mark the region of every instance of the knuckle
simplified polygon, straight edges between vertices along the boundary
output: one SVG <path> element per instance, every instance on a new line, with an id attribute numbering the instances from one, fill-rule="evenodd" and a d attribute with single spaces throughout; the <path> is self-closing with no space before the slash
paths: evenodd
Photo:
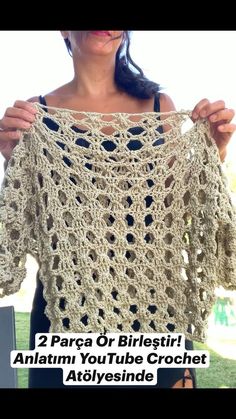
<path id="1" fill-rule="evenodd" d="M 204 107 L 205 109 L 205 107 L 210 105 L 210 101 L 206 98 L 204 98 L 201 102 L 201 108 Z"/>
<path id="2" fill-rule="evenodd" d="M 5 128 L 6 130 L 6 124 L 4 116 L 1 121 L 0 119 L 0 128 L 4 130 Z"/>
<path id="3" fill-rule="evenodd" d="M 224 107 L 225 109 L 225 101 L 221 100 L 219 102 L 220 107 L 221 105 L 223 109 Z"/>
<path id="4" fill-rule="evenodd" d="M 8 141 L 11 139 L 12 139 L 12 131 L 7 131 L 5 132 L 4 133 L 4 139 Z"/>
<path id="5" fill-rule="evenodd" d="M 26 110 L 22 110 L 21 113 L 22 118 L 26 118 L 26 120 L 29 116 L 29 112 L 28 109 Z"/>
<path id="6" fill-rule="evenodd" d="M 22 118 L 24 118 L 24 120 L 28 122 L 29 120 L 29 122 L 33 122 L 35 118 L 34 119 L 34 115 L 29 111 L 31 110 L 26 110 L 28 111 L 24 111 L 22 114 Z"/>
<path id="7" fill-rule="evenodd" d="M 2 131 L 4 132 L 0 132 L 0 137 L 1 141 L 5 141 L 4 142 L 9 140 L 9 132 Z"/>
<path id="8" fill-rule="evenodd" d="M 195 109 L 198 113 L 199 112 L 208 105 L 209 105 L 210 102 L 209 101 L 207 98 L 202 99 L 196 106 Z"/>
<path id="9" fill-rule="evenodd" d="M 11 107 L 7 107 L 4 115 L 6 115 L 10 112 L 12 108 Z"/>
<path id="10" fill-rule="evenodd" d="M 14 119 L 17 114 L 17 109 L 13 107 L 9 108 L 11 107 L 7 108 L 6 112 L 5 113 L 5 117 L 7 117 L 10 121 L 13 117 Z"/>
<path id="11" fill-rule="evenodd" d="M 22 129 L 26 128 L 30 128 L 31 124 L 31 123 L 22 119 L 17 120 L 19 121 L 17 129 L 18 128 L 24 128 Z"/>
<path id="12" fill-rule="evenodd" d="M 20 135 L 19 131 L 13 130 L 15 131 L 10 131 L 8 132 L 9 136 L 9 139 L 17 139 L 21 136 Z"/>
<path id="13" fill-rule="evenodd" d="M 8 107 L 5 112 L 4 117 L 8 116 L 11 112 L 11 108 L 12 109 L 14 108 Z"/>
<path id="14" fill-rule="evenodd" d="M 201 108 L 202 107 L 198 104 L 197 104 L 194 109 L 195 112 L 198 113 L 200 112 Z"/>
<path id="15" fill-rule="evenodd" d="M 24 120 L 25 116 L 25 111 L 22 109 L 18 109 L 15 113 L 15 117 L 17 121 L 17 122 L 22 121 Z"/>

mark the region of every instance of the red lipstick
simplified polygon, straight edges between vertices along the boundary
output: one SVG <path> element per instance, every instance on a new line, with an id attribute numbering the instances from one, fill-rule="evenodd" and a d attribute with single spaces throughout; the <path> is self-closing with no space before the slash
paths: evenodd
<path id="1" fill-rule="evenodd" d="M 98 36 L 104 36 L 102 37 L 107 36 L 111 36 L 110 32 L 108 31 L 90 31 L 91 34 Z"/>

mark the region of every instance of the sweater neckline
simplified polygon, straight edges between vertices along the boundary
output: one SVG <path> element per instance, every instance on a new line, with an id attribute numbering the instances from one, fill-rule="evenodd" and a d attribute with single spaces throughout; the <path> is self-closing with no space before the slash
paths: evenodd
<path id="1" fill-rule="evenodd" d="M 203 122 L 208 123 L 208 119 L 201 119 L 194 122 L 191 119 L 192 111 L 182 109 L 177 111 L 161 112 L 155 112 L 155 111 L 139 113 L 122 113 L 118 112 L 114 113 L 104 113 L 80 111 L 73 110 L 71 109 L 47 106 L 37 102 L 32 102 L 38 110 L 38 120 L 51 119 L 56 123 L 60 124 L 60 120 L 67 119 L 71 126 L 87 131 L 89 127 L 93 126 L 94 128 L 98 129 L 102 137 L 107 138 L 108 136 L 112 138 L 117 134 L 121 134 L 134 127 L 144 127 L 144 129 L 152 130 L 157 127 L 170 124 L 171 128 L 165 132 L 162 133 L 162 137 L 169 141 L 171 140 L 172 134 L 178 132 L 179 127 L 183 124 L 190 121 L 193 125 L 189 128 L 185 129 L 182 133 L 191 135 Z M 109 126 L 114 123 L 114 131 L 110 134 L 102 132 L 103 127 Z M 47 109 L 54 111 L 53 113 L 48 112 Z M 162 120 L 161 116 L 166 116 Z M 76 115 L 80 116 L 77 119 Z M 135 139 L 138 139 L 137 134 Z M 136 120 L 138 116 L 140 119 Z"/>
<path id="2" fill-rule="evenodd" d="M 62 113 L 64 112 L 72 114 L 79 114 L 89 116 L 99 117 L 114 116 L 122 116 L 128 118 L 132 118 L 132 116 L 143 116 L 145 117 L 152 116 L 158 117 L 162 115 L 165 116 L 177 115 L 191 117 L 192 111 L 190 110 L 186 110 L 182 109 L 178 111 L 174 111 L 162 112 L 151 111 L 139 113 L 116 112 L 108 113 L 103 113 L 87 111 L 77 111 L 72 109 L 57 107 L 48 106 L 35 102 L 31 103 L 43 111 L 46 114 L 44 115 L 50 117 L 50 115 L 52 116 L 54 115 L 49 113 L 44 109 L 49 109 L 53 110 L 57 113 Z"/>

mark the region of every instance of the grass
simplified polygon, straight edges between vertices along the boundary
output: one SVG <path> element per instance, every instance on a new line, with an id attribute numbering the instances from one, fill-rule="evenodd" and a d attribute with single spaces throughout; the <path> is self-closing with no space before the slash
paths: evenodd
<path id="1" fill-rule="evenodd" d="M 30 317 L 29 313 L 17 313 L 15 314 L 16 318 L 16 333 L 17 349 L 20 350 L 25 350 L 29 349 L 29 331 L 30 327 L 29 320 L 30 322 Z M 28 388 L 28 369 L 23 369 L 19 368 L 17 369 L 18 377 L 18 387 L 21 388 Z"/>
<path id="2" fill-rule="evenodd" d="M 195 342 L 193 347 L 197 350 L 209 350 L 210 354 L 210 368 L 197 369 L 197 382 L 198 388 L 236 388 L 236 361 L 222 357 L 202 343 Z M 236 351 L 236 344 L 235 349 Z"/>
<path id="3" fill-rule="evenodd" d="M 193 347 L 197 350 L 209 350 L 210 354 L 210 367 L 206 368 L 196 369 L 197 375 L 197 382 L 198 388 L 236 388 L 236 361 L 224 358 L 219 355 L 204 344 L 195 342 Z M 29 313 L 16 313 L 16 327 L 17 349 L 20 350 L 24 350 L 28 349 L 29 337 Z M 28 369 L 18 369 L 18 388 L 28 388 Z"/>

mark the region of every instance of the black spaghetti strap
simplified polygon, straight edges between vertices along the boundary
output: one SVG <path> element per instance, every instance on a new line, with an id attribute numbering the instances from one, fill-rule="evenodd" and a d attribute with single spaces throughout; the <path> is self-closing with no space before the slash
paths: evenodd
<path id="1" fill-rule="evenodd" d="M 40 95 L 39 98 L 39 103 L 42 105 L 47 106 L 47 105 L 46 101 L 44 97 Z M 48 110 L 49 109 L 45 108 L 45 111 L 48 112 Z"/>
<path id="2" fill-rule="evenodd" d="M 154 112 L 160 112 L 160 94 L 158 93 L 156 93 L 154 97 Z M 161 133 L 163 133 L 163 126 L 161 125 L 156 129 Z M 162 144 L 163 143 L 163 139 L 158 139 L 160 140 L 156 140 Z M 157 119 L 160 120 L 160 116 L 159 115 Z"/>
<path id="3" fill-rule="evenodd" d="M 160 112 L 160 98 L 159 93 L 157 93 L 155 94 L 154 105 L 154 112 Z"/>

